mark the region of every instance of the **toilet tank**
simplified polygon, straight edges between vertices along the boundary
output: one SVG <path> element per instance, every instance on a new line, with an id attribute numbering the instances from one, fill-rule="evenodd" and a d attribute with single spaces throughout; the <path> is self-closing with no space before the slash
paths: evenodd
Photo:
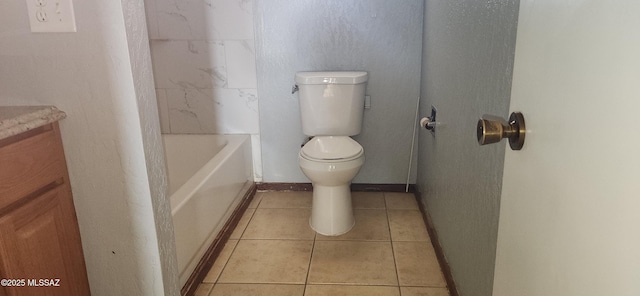
<path id="1" fill-rule="evenodd" d="M 366 82 L 368 78 L 367 72 L 357 71 L 338 71 L 336 72 L 298 72 L 295 76 L 295 82 L 298 87 L 302 127 L 304 134 L 310 136 L 353 136 L 361 132 L 363 118 Z"/>

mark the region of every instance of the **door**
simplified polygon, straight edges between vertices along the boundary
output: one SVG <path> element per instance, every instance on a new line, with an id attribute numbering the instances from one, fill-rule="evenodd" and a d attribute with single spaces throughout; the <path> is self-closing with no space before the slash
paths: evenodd
<path id="1" fill-rule="evenodd" d="M 568 1 L 548 0 L 544 1 L 522 0 L 520 7 L 511 102 L 511 111 L 523 111 L 528 129 L 523 150 L 506 152 L 493 294 L 497 296 L 610 295 L 640 295 L 640 0 L 614 1 L 590 0 Z"/>

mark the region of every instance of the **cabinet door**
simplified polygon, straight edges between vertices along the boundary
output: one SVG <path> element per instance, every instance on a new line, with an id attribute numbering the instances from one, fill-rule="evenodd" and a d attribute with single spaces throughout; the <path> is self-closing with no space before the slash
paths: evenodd
<path id="1" fill-rule="evenodd" d="M 7 279 L 26 280 L 25 287 L 0 287 L 0 295 L 90 295 L 85 269 L 79 232 L 70 190 L 68 184 L 62 184 L 34 198 L 24 198 L 25 203 L 12 209 L 6 208 L 0 212 L 0 278 Z M 59 278 L 59 286 L 49 287 L 28 286 L 33 283 L 28 280 L 35 280 L 36 284 L 51 284 L 41 280 L 52 280 L 56 283 Z"/>

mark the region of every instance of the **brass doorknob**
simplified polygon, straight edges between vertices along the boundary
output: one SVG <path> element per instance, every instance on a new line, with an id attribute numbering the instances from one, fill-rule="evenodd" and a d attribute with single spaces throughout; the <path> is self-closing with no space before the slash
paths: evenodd
<path id="1" fill-rule="evenodd" d="M 509 138 L 509 144 L 512 150 L 521 150 L 524 144 L 526 129 L 523 115 L 519 112 L 512 112 L 509 118 L 509 122 L 507 122 L 503 119 L 499 117 L 488 115 L 484 115 L 483 118 L 478 121 L 477 128 L 477 138 L 480 145 L 490 144 L 499 142 L 504 138 Z"/>

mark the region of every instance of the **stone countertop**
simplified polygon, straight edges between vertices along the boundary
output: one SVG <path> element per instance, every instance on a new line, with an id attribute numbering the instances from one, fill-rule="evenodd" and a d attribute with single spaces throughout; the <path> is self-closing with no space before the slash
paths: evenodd
<path id="1" fill-rule="evenodd" d="M 53 106 L 0 106 L 0 140 L 43 126 L 60 120 L 66 118 L 66 114 Z"/>

